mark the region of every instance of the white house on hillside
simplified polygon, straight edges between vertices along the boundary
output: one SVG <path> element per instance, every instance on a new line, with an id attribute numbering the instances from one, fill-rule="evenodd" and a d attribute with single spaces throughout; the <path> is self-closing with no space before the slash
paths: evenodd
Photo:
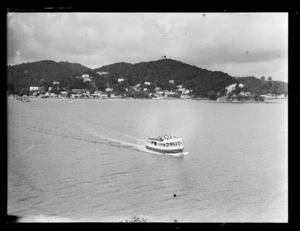
<path id="1" fill-rule="evenodd" d="M 71 92 L 77 94 L 82 94 L 84 91 L 84 89 L 72 89 Z"/>
<path id="2" fill-rule="evenodd" d="M 87 74 L 83 74 L 81 77 L 85 83 L 86 81 L 90 82 L 91 80 L 90 76 Z"/>
<path id="3" fill-rule="evenodd" d="M 190 90 L 188 90 L 184 89 L 183 91 L 182 89 L 182 94 L 189 94 L 190 92 Z"/>
<path id="4" fill-rule="evenodd" d="M 68 92 L 66 91 L 61 91 L 60 94 L 61 97 L 67 97 Z"/>
<path id="5" fill-rule="evenodd" d="M 118 81 L 119 83 L 124 81 L 124 79 L 122 78 L 118 78 Z"/>
<path id="6" fill-rule="evenodd" d="M 34 86 L 30 86 L 29 90 L 32 91 L 38 91 L 40 89 L 38 87 Z"/>
<path id="7" fill-rule="evenodd" d="M 101 75 L 105 75 L 109 73 L 107 72 L 97 72 L 97 74 Z"/>

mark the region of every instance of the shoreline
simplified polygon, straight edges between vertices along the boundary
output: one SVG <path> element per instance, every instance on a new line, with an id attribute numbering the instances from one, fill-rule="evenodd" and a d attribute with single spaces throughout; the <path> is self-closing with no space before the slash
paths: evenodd
<path id="1" fill-rule="evenodd" d="M 28 96 L 28 99 L 33 100 L 95 100 L 99 101 L 110 100 L 151 100 L 155 101 L 174 100 L 199 100 L 214 101 L 207 98 L 162 98 L 158 99 L 154 98 L 117 98 L 119 97 L 111 98 L 76 98 L 58 97 L 52 97 L 44 98 L 32 96 Z M 8 99 L 16 99 L 16 97 L 14 96 L 7 96 Z"/>
<path id="2" fill-rule="evenodd" d="M 43 98 L 32 96 L 28 96 L 28 100 L 36 101 L 36 100 L 40 101 L 47 100 L 45 101 L 67 100 L 72 102 L 75 101 L 90 100 L 99 102 L 100 101 L 108 101 L 106 100 L 113 101 L 164 101 L 205 101 L 214 103 L 227 104 L 225 103 L 234 104 L 239 104 L 258 103 L 273 103 L 284 100 L 288 100 L 288 97 L 284 98 L 267 98 L 262 101 L 249 100 L 241 101 L 230 101 L 232 100 L 223 101 L 211 100 L 207 98 L 162 98 L 158 99 L 152 98 L 76 98 L 56 97 Z M 7 99 L 11 99 L 16 100 L 16 96 L 7 96 Z"/>

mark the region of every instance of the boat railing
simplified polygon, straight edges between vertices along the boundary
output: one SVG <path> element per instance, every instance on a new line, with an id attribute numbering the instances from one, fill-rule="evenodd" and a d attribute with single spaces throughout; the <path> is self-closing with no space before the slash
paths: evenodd
<path id="1" fill-rule="evenodd" d="M 181 139 L 179 137 L 164 135 L 163 136 L 155 137 L 149 137 L 149 140 L 153 140 L 162 141 L 174 139 Z"/>

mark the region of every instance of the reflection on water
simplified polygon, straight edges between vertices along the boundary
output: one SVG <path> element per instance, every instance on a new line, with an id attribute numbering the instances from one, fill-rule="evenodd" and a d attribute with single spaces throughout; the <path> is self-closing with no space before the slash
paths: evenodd
<path id="1" fill-rule="evenodd" d="M 151 217 L 152 221 L 167 221 L 216 222 L 287 221 L 287 102 L 251 104 L 222 104 L 206 101 L 196 101 L 106 100 L 97 102 L 93 100 L 75 100 L 71 103 L 67 100 L 33 100 L 28 104 L 13 100 L 8 100 L 8 213 L 22 216 L 22 221 L 117 221 L 134 214 L 140 214 Z M 190 154 L 183 158 L 158 155 L 146 149 L 144 143 L 150 135 L 171 134 L 182 137 L 186 149 Z"/>

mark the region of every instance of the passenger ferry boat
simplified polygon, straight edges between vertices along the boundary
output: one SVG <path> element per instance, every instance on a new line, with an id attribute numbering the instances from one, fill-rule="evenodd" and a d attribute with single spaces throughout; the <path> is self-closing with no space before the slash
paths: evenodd
<path id="1" fill-rule="evenodd" d="M 183 152 L 184 146 L 182 143 L 182 138 L 177 137 L 173 136 L 165 135 L 164 136 L 160 136 L 156 138 L 154 137 L 150 137 L 148 142 L 146 144 L 146 148 L 153 151 L 166 154 L 176 154 L 180 153 L 184 154 Z"/>

